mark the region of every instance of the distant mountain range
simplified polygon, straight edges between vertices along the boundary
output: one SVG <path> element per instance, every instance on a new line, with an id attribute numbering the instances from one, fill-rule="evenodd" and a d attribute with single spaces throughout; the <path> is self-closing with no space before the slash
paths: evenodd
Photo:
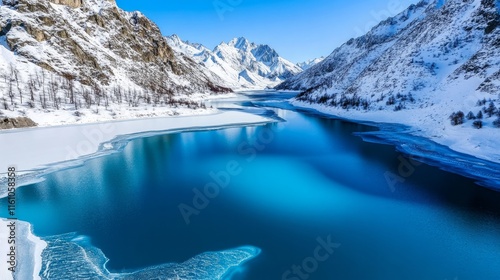
<path id="1" fill-rule="evenodd" d="M 228 43 L 223 42 L 211 50 L 200 44 L 190 43 L 182 40 L 176 35 L 166 37 L 169 45 L 176 51 L 192 59 L 207 68 L 219 78 L 224 81 L 225 86 L 233 88 L 262 89 L 268 87 L 272 87 L 297 74 L 302 72 L 302 68 L 283 58 L 273 49 L 267 45 L 260 45 L 253 43 L 242 37 L 233 39 Z"/>

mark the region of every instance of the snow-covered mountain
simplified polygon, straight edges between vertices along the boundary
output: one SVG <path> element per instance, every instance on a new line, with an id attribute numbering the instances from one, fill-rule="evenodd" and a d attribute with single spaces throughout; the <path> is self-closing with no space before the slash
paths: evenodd
<path id="1" fill-rule="evenodd" d="M 302 70 L 306 70 L 317 64 L 321 62 L 326 58 L 324 57 L 319 57 L 321 58 L 312 59 L 304 62 L 298 63 L 297 62 L 297 66 L 301 68 Z"/>
<path id="2" fill-rule="evenodd" d="M 222 81 L 191 60 L 177 55 L 169 46 L 156 25 L 139 12 L 127 12 L 118 8 L 114 0 L 0 0 L 0 76 L 0 96 L 2 100 L 2 110 L 13 111 L 43 107 L 43 110 L 59 109 L 66 103 L 72 103 L 76 109 L 82 103 L 82 107 L 103 103 L 115 103 L 127 99 L 136 105 L 140 103 L 160 105 L 170 103 L 176 95 L 197 93 L 227 92 L 231 90 L 221 86 Z M 64 92 L 69 86 L 72 93 Z M 125 91 L 133 97 L 125 97 Z"/>
<path id="3" fill-rule="evenodd" d="M 483 97 L 496 98 L 500 88 L 500 39 L 498 2 L 494 0 L 464 0 L 433 1 L 425 0 L 413 5 L 395 17 L 383 21 L 364 36 L 349 41 L 337 49 L 323 61 L 300 74 L 289 79 L 276 88 L 281 89 L 307 90 L 300 98 L 316 102 L 317 97 L 326 95 L 327 101 L 333 105 L 334 96 L 337 101 L 344 97 L 349 98 L 358 97 L 369 103 L 366 109 L 378 109 L 394 97 L 393 107 L 400 105 L 408 108 L 430 106 L 434 103 L 458 101 L 456 110 L 462 102 L 473 97 L 474 103 Z M 410 93 L 416 101 L 410 102 L 407 97 Z"/>
<path id="4" fill-rule="evenodd" d="M 259 45 L 250 42 L 244 38 L 236 38 L 227 43 L 222 43 L 211 50 L 200 44 L 194 44 L 183 41 L 176 35 L 167 37 L 167 42 L 176 51 L 183 54 L 209 69 L 213 73 L 226 82 L 225 85 L 232 88 L 254 88 L 261 89 L 274 86 L 291 77 L 301 72 L 301 68 L 287 60 L 279 56 L 277 52 L 267 45 Z"/>
<path id="5" fill-rule="evenodd" d="M 500 107 L 499 97 L 500 89 L 500 29 L 499 0 L 424 0 L 410 7 L 401 13 L 380 23 L 363 36 L 350 40 L 333 51 L 325 60 L 279 85 L 276 89 L 299 90 L 303 91 L 296 99 L 295 103 L 313 107 L 346 117 L 376 121 L 394 122 L 408 124 L 439 142 L 462 147 L 461 151 L 484 150 L 489 157 L 495 155 L 500 162 L 500 155 L 492 145 L 488 151 L 487 143 L 498 143 L 493 140 L 489 142 L 485 139 L 500 137 L 500 129 L 494 128 L 500 123 L 494 113 L 481 120 L 482 130 L 478 132 L 473 126 L 473 120 L 451 124 L 449 118 L 452 113 L 460 111 L 476 115 L 481 111 L 486 112 L 485 107 Z M 486 134 L 484 127 L 493 132 Z"/>

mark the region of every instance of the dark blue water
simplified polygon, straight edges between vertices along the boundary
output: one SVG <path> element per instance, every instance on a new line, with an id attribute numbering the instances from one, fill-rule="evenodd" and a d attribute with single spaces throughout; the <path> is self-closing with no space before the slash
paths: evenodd
<path id="1" fill-rule="evenodd" d="M 183 262 L 199 254 L 245 246 L 261 248 L 261 254 L 237 272 L 233 279 L 419 279 L 500 279 L 500 193 L 479 186 L 470 179 L 410 160 L 390 146 L 365 142 L 352 133 L 374 131 L 372 127 L 281 109 L 274 109 L 277 116 L 287 121 L 261 126 L 172 134 L 132 140 L 122 152 L 88 161 L 81 167 L 49 174 L 44 182 L 20 188 L 18 192 L 18 217 L 33 224 L 35 235 L 45 237 L 72 232 L 89 237 L 93 246 L 99 248 L 109 260 L 106 268 L 115 273 L 135 270 L 154 265 Z M 401 161 L 409 163 L 410 172 L 401 169 Z M 6 208 L 4 198 L 0 204 L 2 211 Z"/>

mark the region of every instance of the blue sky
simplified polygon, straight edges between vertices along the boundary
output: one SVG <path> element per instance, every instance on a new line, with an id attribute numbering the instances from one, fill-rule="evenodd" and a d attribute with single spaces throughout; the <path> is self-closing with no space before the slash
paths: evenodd
<path id="1" fill-rule="evenodd" d="M 146 1 L 116 0 L 120 8 L 130 11 L 139 10 L 158 24 L 164 35 L 178 34 L 183 40 L 201 43 L 210 48 L 214 47 L 222 41 L 228 42 L 231 38 L 243 36 L 256 43 L 269 45 L 278 51 L 281 56 L 294 62 L 299 62 L 322 56 L 327 56 L 337 47 L 349 39 L 358 36 L 367 31 L 378 22 L 403 10 L 418 0 L 372 0 L 368 1 L 336 0 L 180 0 Z"/>

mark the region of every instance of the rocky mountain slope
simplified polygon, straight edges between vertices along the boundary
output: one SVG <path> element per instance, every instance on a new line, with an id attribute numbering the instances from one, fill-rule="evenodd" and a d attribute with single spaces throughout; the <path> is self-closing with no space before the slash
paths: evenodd
<path id="1" fill-rule="evenodd" d="M 132 100 L 133 105 L 146 104 L 166 105 L 178 96 L 196 93 L 207 93 L 230 92 L 228 88 L 221 86 L 221 81 L 192 60 L 176 54 L 167 43 L 156 25 L 139 12 L 126 12 L 118 8 L 114 0 L 1 0 L 0 15 L 0 95 L 3 95 L 1 110 L 14 111 L 25 106 L 29 108 L 43 107 L 44 110 L 59 109 L 66 103 L 74 104 L 76 108 L 94 105 L 103 101 L 114 103 Z M 125 97 L 126 92 L 131 96 Z"/>
<path id="2" fill-rule="evenodd" d="M 222 43 L 211 50 L 200 44 L 194 44 L 183 41 L 176 35 L 167 37 L 167 41 L 171 47 L 178 52 L 183 54 L 207 68 L 213 73 L 221 79 L 225 81 L 226 86 L 234 88 L 252 88 L 261 89 L 274 86 L 291 77 L 301 72 L 301 68 L 280 56 L 276 51 L 267 45 L 259 45 L 250 42 L 244 38 L 236 38 L 227 43 Z"/>
<path id="3" fill-rule="evenodd" d="M 368 109 L 377 109 L 388 102 L 395 106 L 410 107 L 430 106 L 434 102 L 461 97 L 472 99 L 473 103 L 482 98 L 496 98 L 499 91 L 500 39 L 498 4 L 495 0 L 468 0 L 430 1 L 426 0 L 410 7 L 402 13 L 381 23 L 364 36 L 349 41 L 337 49 L 321 63 L 279 85 L 278 89 L 308 90 L 301 98 L 311 100 L 326 93 L 328 99 L 336 96 L 339 101 L 341 96 L 350 97 L 356 96 L 369 102 Z M 402 96 L 412 95 L 416 102 L 408 102 Z"/>
<path id="4" fill-rule="evenodd" d="M 375 121 L 394 122 L 410 125 L 422 133 L 448 145 L 456 146 L 458 150 L 474 153 L 488 150 L 489 159 L 500 160 L 500 153 L 494 149 L 495 138 L 500 136 L 498 112 L 500 87 L 500 29 L 499 0 L 424 0 L 410 7 L 398 15 L 383 21 L 363 36 L 350 40 L 336 49 L 322 62 L 280 84 L 276 89 L 298 90 L 302 91 L 294 103 L 316 108 L 345 117 Z M 466 114 L 469 118 L 463 118 L 458 112 Z M 449 118 L 455 111 L 454 120 Z M 481 132 L 475 128 L 483 128 Z"/>

